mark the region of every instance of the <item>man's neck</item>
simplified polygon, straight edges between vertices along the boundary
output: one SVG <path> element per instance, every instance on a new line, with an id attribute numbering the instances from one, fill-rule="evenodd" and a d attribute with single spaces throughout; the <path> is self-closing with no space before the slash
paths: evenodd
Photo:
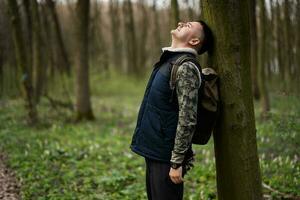
<path id="1" fill-rule="evenodd" d="M 173 39 L 170 47 L 173 48 L 192 48 L 190 47 L 189 46 L 182 43 L 178 42 L 174 40 Z"/>

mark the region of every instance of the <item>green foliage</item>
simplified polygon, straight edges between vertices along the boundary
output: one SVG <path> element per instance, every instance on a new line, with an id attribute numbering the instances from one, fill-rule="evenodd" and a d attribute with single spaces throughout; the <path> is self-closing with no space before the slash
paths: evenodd
<path id="1" fill-rule="evenodd" d="M 9 166 L 15 170 L 22 185 L 22 199 L 72 199 L 135 200 L 146 199 L 145 186 L 145 167 L 144 160 L 130 151 L 129 147 L 133 130 L 136 124 L 136 117 L 147 80 L 140 81 L 112 73 L 109 79 L 102 76 L 91 76 L 93 98 L 92 103 L 96 120 L 92 122 L 84 122 L 77 125 L 67 121 L 72 115 L 71 111 L 61 109 L 53 109 L 46 100 L 42 99 L 39 109 L 40 124 L 35 127 L 28 127 L 24 120 L 25 113 L 21 99 L 5 101 L 1 102 L 0 129 L 0 150 L 6 152 L 9 156 Z M 264 182 L 279 191 L 300 196 L 299 189 L 300 172 L 299 159 L 299 137 L 300 127 L 299 123 L 300 109 L 299 100 L 295 97 L 284 98 L 277 95 L 272 97 L 273 103 L 269 121 L 257 123 L 257 139 L 263 178 Z M 207 146 L 195 146 L 196 156 L 195 166 L 185 177 L 185 198 L 190 200 L 197 199 L 216 199 L 216 186 L 215 163 L 212 139 Z M 293 109 L 287 109 L 292 105 Z"/>

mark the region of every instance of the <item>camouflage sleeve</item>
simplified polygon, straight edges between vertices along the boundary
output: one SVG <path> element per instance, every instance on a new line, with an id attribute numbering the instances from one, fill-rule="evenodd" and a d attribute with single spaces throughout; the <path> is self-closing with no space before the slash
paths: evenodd
<path id="1" fill-rule="evenodd" d="M 179 115 L 174 147 L 172 153 L 171 162 L 176 163 L 182 163 L 184 159 L 185 154 L 189 147 L 192 139 L 192 137 L 196 127 L 197 117 L 198 90 L 201 82 L 201 78 L 199 72 L 194 64 L 190 62 L 187 62 L 182 64 L 178 69 L 176 76 L 176 91 L 178 100 L 179 108 Z"/>

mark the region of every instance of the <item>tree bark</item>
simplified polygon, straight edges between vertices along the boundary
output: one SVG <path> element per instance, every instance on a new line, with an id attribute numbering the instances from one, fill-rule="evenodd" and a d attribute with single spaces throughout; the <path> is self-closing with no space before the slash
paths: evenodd
<path id="1" fill-rule="evenodd" d="M 251 87 L 250 66 L 250 52 L 249 7 L 249 1 L 231 0 L 218 1 L 216 0 L 202 0 L 203 5 L 203 16 L 215 35 L 215 46 L 214 51 L 210 53 L 209 58 L 219 74 L 220 78 L 220 87 L 221 109 L 219 121 L 217 125 L 217 129 L 214 133 L 214 143 L 216 160 L 217 178 L 218 200 L 258 200 L 262 199 L 262 188 L 261 179 L 257 149 L 253 100 Z"/>
<path id="2" fill-rule="evenodd" d="M 259 77 L 258 81 L 260 93 L 261 95 L 261 104 L 262 108 L 261 115 L 262 119 L 266 119 L 270 108 L 269 96 L 266 84 L 266 77 L 265 73 L 266 69 L 266 48 L 267 32 L 266 27 L 267 29 L 266 15 L 265 0 L 259 0 L 259 25 L 258 23 L 259 31 L 259 36 L 258 57 L 259 55 L 258 63 Z"/>
<path id="3" fill-rule="evenodd" d="M 75 107 L 76 113 L 76 122 L 84 119 L 90 120 L 94 119 L 94 116 L 91 107 L 90 97 L 89 78 L 88 46 L 89 42 L 88 38 L 89 22 L 89 15 L 90 5 L 89 7 L 90 1 L 88 0 L 78 0 L 76 7 L 77 18 L 76 25 L 76 36 L 77 42 L 76 40 L 77 46 L 76 53 L 75 70 L 75 74 L 76 78 L 75 85 L 76 103 Z"/>
<path id="4" fill-rule="evenodd" d="M 20 16 L 18 8 L 17 1 L 15 0 L 7 0 L 9 12 L 9 14 L 11 18 L 12 27 L 13 31 L 13 37 L 16 55 L 16 61 L 19 68 L 21 69 L 22 73 L 22 93 L 25 100 L 25 106 L 28 112 L 27 114 L 28 116 L 28 121 L 31 125 L 32 124 L 36 123 L 38 118 L 37 113 L 35 101 L 34 102 L 33 89 L 31 79 L 31 74 L 29 70 L 28 61 L 25 50 L 23 34 L 22 36 L 22 30 Z"/>

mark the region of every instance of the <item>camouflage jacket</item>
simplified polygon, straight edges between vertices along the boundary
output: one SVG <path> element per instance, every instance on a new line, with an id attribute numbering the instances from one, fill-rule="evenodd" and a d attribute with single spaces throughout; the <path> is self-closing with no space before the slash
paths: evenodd
<path id="1" fill-rule="evenodd" d="M 181 164 L 186 162 L 187 156 L 193 158 L 193 153 L 191 149 L 191 141 L 196 127 L 197 117 L 198 90 L 200 86 L 201 82 L 201 78 L 200 73 L 196 65 L 191 62 L 186 62 L 179 66 L 176 76 L 176 90 L 179 108 L 179 115 L 174 147 L 172 153 L 171 162 Z"/>

